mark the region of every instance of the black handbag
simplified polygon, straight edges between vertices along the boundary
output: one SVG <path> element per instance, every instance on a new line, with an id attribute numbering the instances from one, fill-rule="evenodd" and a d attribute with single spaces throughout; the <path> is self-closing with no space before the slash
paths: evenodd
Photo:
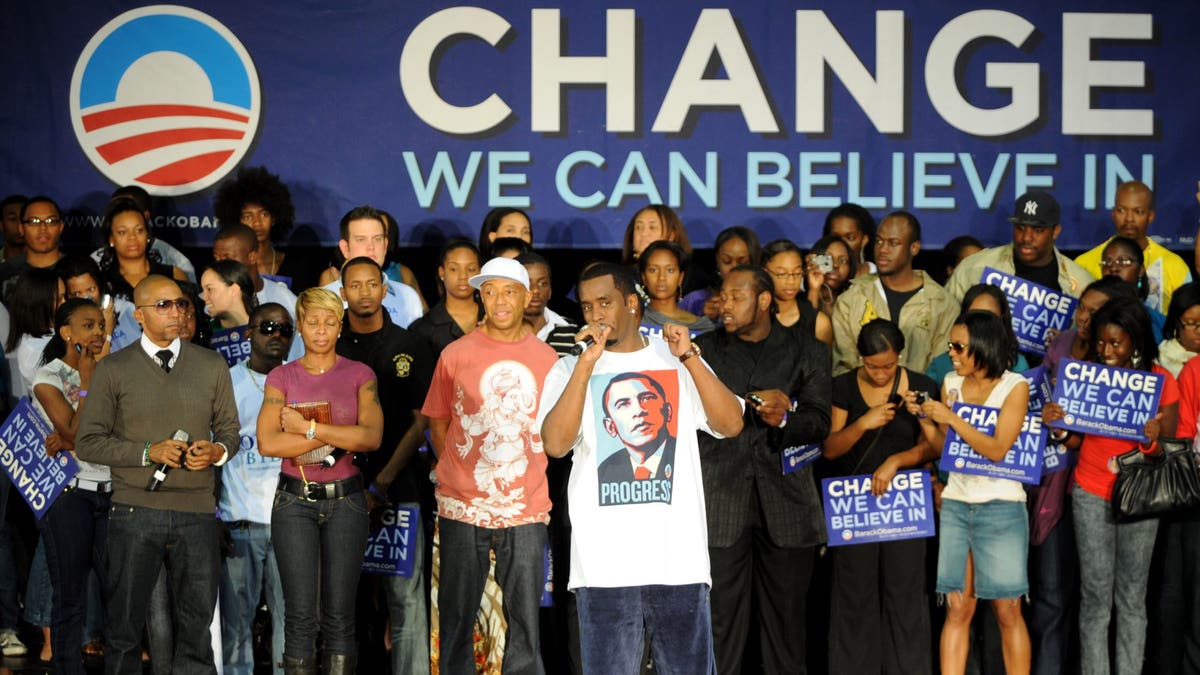
<path id="1" fill-rule="evenodd" d="M 1119 523 L 1163 515 L 1200 506 L 1200 468 L 1190 440 L 1167 438 L 1158 438 L 1158 444 L 1163 453 L 1157 456 L 1144 454 L 1137 448 L 1116 458 L 1119 470 L 1110 502 L 1114 518 Z"/>

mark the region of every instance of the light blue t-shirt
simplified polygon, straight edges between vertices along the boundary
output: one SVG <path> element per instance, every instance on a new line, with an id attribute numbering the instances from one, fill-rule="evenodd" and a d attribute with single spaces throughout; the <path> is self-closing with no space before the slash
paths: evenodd
<path id="1" fill-rule="evenodd" d="M 261 456 L 258 449 L 256 427 L 259 411 L 263 403 L 266 375 L 250 371 L 248 360 L 229 368 L 240 422 L 240 450 L 226 462 L 222 471 L 222 486 L 218 504 L 221 519 L 227 522 L 243 520 L 270 525 L 274 496 L 283 459 Z"/>

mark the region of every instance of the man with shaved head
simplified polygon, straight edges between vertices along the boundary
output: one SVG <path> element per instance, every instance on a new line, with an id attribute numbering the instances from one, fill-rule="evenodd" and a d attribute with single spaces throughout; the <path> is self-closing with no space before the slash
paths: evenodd
<path id="1" fill-rule="evenodd" d="M 152 274 L 134 288 L 135 317 L 144 330 L 140 343 L 106 357 L 97 365 L 82 412 L 76 440 L 76 454 L 82 459 L 112 466 L 113 503 L 108 522 L 108 637 L 106 673 L 142 673 L 140 644 L 152 587 L 164 563 L 171 592 L 173 620 L 177 630 L 169 671 L 177 673 L 216 673 L 209 629 L 217 596 L 219 557 L 213 466 L 221 466 L 240 448 L 239 423 L 229 371 L 220 355 L 180 339 L 179 334 L 192 303 L 173 280 Z"/>
<path id="2" fill-rule="evenodd" d="M 1166 314 L 1174 289 L 1191 281 L 1190 267 L 1182 258 L 1148 236 L 1148 227 L 1153 223 L 1155 215 L 1155 201 L 1153 191 L 1145 184 L 1139 181 L 1128 181 L 1117 187 L 1111 214 L 1116 236 L 1125 237 L 1136 241 L 1143 251 L 1145 273 L 1150 286 L 1146 302 L 1151 307 Z M 1076 262 L 1096 278 L 1112 274 L 1118 274 L 1118 269 L 1102 268 L 1102 255 L 1111 238 L 1076 258 Z M 1124 264 L 1124 260 L 1119 259 L 1117 264 Z"/>

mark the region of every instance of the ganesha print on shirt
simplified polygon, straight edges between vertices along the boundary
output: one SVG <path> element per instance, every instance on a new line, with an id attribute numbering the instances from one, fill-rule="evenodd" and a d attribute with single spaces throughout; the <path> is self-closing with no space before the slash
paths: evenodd
<path id="1" fill-rule="evenodd" d="M 454 409 L 465 433 L 465 439 L 454 448 L 464 460 L 475 449 L 480 454 L 474 468 L 474 477 L 477 489 L 485 496 L 472 498 L 470 506 L 462 505 L 466 511 L 476 510 L 495 518 L 512 518 L 520 515 L 525 506 L 526 495 L 522 480 L 530 463 L 525 452 L 542 453 L 543 449 L 535 418 L 539 392 L 536 378 L 528 367 L 516 361 L 500 361 L 483 371 L 479 384 L 481 405 L 478 411 L 468 414 L 463 407 L 465 395 L 460 386 L 456 387 Z"/>

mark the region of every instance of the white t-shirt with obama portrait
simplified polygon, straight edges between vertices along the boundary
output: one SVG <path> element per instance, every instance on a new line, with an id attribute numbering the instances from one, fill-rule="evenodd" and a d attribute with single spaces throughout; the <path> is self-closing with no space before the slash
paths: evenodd
<path id="1" fill-rule="evenodd" d="M 664 342 L 652 340 L 649 346 L 632 353 L 604 352 L 596 364 L 589 383 L 568 489 L 572 534 L 569 588 L 661 585 L 710 584 L 706 518 L 696 430 L 716 435 L 710 428 L 693 379 Z M 546 377 L 538 425 L 558 400 L 577 362 L 577 356 L 561 358 Z"/>

